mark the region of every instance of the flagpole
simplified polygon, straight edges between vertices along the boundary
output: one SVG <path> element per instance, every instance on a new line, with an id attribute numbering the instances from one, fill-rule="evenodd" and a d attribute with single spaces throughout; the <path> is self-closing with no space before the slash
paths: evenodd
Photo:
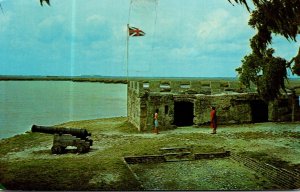
<path id="1" fill-rule="evenodd" d="M 129 74 L 128 64 L 129 62 L 129 24 L 127 24 L 127 34 L 126 49 L 126 69 L 127 81 L 128 86 L 129 84 L 129 76 L 128 78 Z"/>
<path id="2" fill-rule="evenodd" d="M 127 83 L 129 87 L 129 68 L 128 70 L 129 66 L 129 28 L 130 18 L 132 6 L 133 0 L 130 0 L 128 15 L 127 29 L 127 33 L 126 48 L 126 67 Z"/>

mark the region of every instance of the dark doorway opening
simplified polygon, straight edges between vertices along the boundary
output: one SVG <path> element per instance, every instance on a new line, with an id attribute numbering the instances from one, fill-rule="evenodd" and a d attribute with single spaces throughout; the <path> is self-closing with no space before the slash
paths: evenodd
<path id="1" fill-rule="evenodd" d="M 256 101 L 251 101 L 250 105 L 251 105 L 252 122 L 254 123 L 263 122 L 267 122 L 268 120 L 268 104 L 265 102 L 261 100 L 254 100 Z"/>
<path id="2" fill-rule="evenodd" d="M 174 109 L 174 124 L 177 126 L 189 126 L 193 125 L 194 113 L 194 104 L 190 102 L 180 101 L 182 102 L 175 102 Z"/>

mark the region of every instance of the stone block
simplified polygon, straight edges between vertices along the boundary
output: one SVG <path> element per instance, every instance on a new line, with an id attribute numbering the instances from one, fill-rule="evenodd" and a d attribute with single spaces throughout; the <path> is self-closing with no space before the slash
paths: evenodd
<path id="1" fill-rule="evenodd" d="M 172 81 L 170 82 L 171 92 L 176 92 L 174 93 L 179 92 L 180 88 L 180 85 L 181 83 L 177 81 Z"/>
<path id="2" fill-rule="evenodd" d="M 147 163 L 159 163 L 166 162 L 166 160 L 164 156 L 165 155 L 146 155 L 144 156 L 134 156 L 124 157 L 124 159 L 126 162 L 126 163 L 130 164 Z"/>
<path id="3" fill-rule="evenodd" d="M 222 93 L 222 90 L 219 88 L 212 88 L 211 90 L 211 94 L 218 94 Z"/>
<path id="4" fill-rule="evenodd" d="M 220 158 L 224 158 L 225 157 L 230 156 L 230 151 L 224 151 L 226 152 L 221 152 L 205 153 L 198 153 L 194 154 L 194 156 L 195 160 L 202 159 Z"/>
<path id="5" fill-rule="evenodd" d="M 198 92 L 199 91 L 200 91 L 202 86 L 200 81 L 191 81 L 191 89 L 192 89 Z"/>
<path id="6" fill-rule="evenodd" d="M 220 85 L 222 84 L 218 81 L 211 81 L 211 88 L 214 89 L 219 89 L 222 87 Z"/>
<path id="7" fill-rule="evenodd" d="M 160 81 L 150 81 L 149 84 L 149 88 L 150 92 L 160 92 Z"/>

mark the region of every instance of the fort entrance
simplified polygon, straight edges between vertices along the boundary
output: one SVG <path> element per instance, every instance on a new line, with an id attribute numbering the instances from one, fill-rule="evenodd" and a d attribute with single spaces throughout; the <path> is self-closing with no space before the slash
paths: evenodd
<path id="1" fill-rule="evenodd" d="M 255 101 L 251 101 L 250 104 L 251 109 L 252 121 L 254 123 L 267 122 L 268 120 L 268 104 L 261 100 L 253 100 Z"/>
<path id="2" fill-rule="evenodd" d="M 193 125 L 194 113 L 194 105 L 192 102 L 184 101 L 174 102 L 174 124 L 177 126 L 189 126 Z"/>

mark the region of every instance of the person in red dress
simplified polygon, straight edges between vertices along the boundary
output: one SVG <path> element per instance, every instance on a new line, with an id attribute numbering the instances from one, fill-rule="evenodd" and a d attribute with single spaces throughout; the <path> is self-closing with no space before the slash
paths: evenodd
<path id="1" fill-rule="evenodd" d="M 217 124 L 217 118 L 216 111 L 215 107 L 211 107 L 210 118 L 210 126 L 212 129 L 212 133 L 210 134 L 216 134 Z"/>

